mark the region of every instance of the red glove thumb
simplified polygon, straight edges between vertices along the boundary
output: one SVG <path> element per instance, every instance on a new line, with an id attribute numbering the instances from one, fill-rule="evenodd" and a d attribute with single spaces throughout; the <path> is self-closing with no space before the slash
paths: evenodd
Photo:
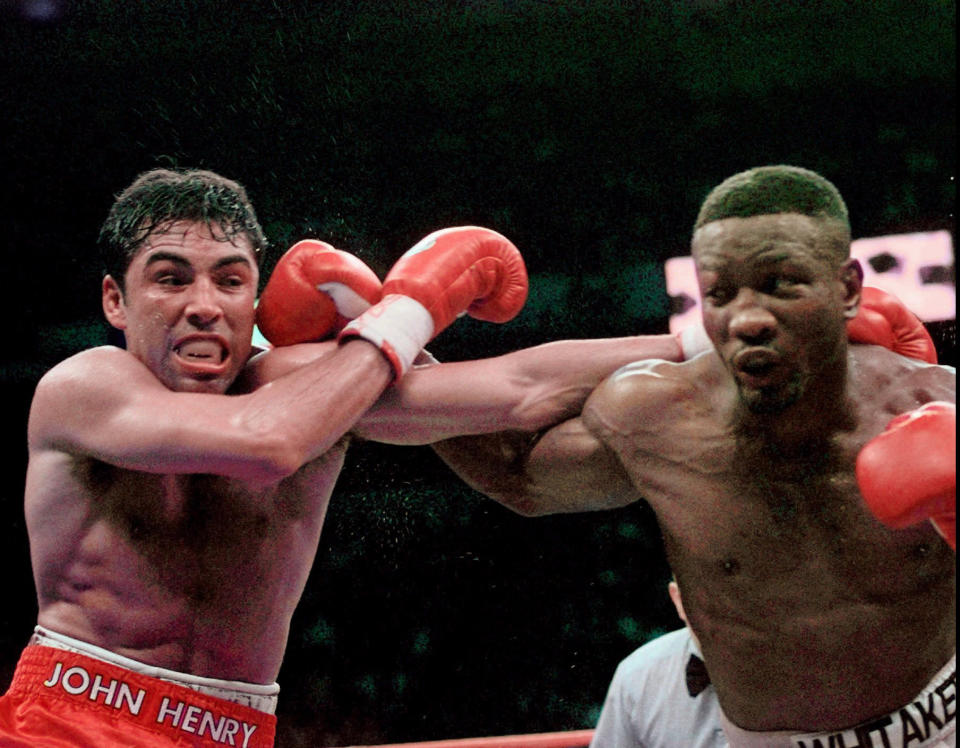
<path id="1" fill-rule="evenodd" d="M 270 342 L 278 346 L 320 340 L 334 336 L 352 319 L 380 300 L 381 282 L 374 272 L 360 259 L 319 240 L 308 239 L 296 243 L 279 260 L 260 298 L 257 309 L 257 326 Z"/>
<path id="2" fill-rule="evenodd" d="M 937 363 L 936 349 L 932 339 L 921 321 L 895 296 L 877 288 L 863 287 L 861 294 L 861 303 L 856 317 L 847 323 L 848 339 L 852 342 L 880 345 L 904 356 L 932 363 Z"/>

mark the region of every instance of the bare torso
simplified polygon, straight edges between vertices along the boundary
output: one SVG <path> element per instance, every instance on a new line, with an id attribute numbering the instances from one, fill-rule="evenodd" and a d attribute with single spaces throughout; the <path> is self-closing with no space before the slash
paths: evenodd
<path id="1" fill-rule="evenodd" d="M 663 364 L 652 371 L 672 382 L 673 394 L 654 422 L 635 428 L 614 428 L 604 436 L 657 514 L 690 623 L 698 635 L 723 709 L 731 720 L 745 729 L 839 729 L 895 709 L 910 701 L 948 660 L 955 649 L 955 556 L 928 523 L 902 532 L 887 530 L 868 514 L 856 486 L 852 468 L 858 450 L 897 414 L 933 399 L 954 400 L 953 380 L 945 370 L 896 363 L 904 376 L 889 377 L 891 362 L 905 361 L 877 348 L 863 347 L 852 353 L 850 396 L 857 410 L 849 428 L 835 429 L 820 441 L 777 451 L 736 433 L 731 426 L 735 397 L 714 356 L 706 356 L 682 366 Z M 632 385 L 628 383 L 618 396 L 595 403 L 598 412 L 618 424 Z M 640 368 L 635 376 L 641 389 L 651 370 Z"/>
<path id="2" fill-rule="evenodd" d="M 258 490 L 243 483 L 209 475 L 164 475 L 123 470 L 92 459 L 50 450 L 31 455 L 26 485 L 26 512 L 39 607 L 38 623 L 55 631 L 150 664 L 192 674 L 257 683 L 273 683 L 279 671 L 291 617 L 309 574 L 330 495 L 343 463 L 347 440 L 342 440 L 333 449 L 278 484 Z"/>

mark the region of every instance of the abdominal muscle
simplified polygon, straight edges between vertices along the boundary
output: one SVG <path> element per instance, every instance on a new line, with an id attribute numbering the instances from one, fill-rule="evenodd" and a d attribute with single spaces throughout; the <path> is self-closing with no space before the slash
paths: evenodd
<path id="1" fill-rule="evenodd" d="M 656 514 L 691 627 L 697 635 L 722 708 L 731 721 L 745 730 L 793 730 L 805 732 L 840 729 L 880 716 L 909 703 L 949 660 L 955 649 L 955 556 L 928 522 L 905 530 L 888 530 L 870 515 L 856 486 L 853 465 L 860 448 L 884 428 L 894 409 L 887 402 L 902 395 L 916 398 L 917 387 L 884 388 L 880 368 L 890 353 L 857 352 L 850 397 L 859 404 L 854 418 L 833 423 L 799 423 L 797 432 L 737 429 L 736 398 L 725 379 L 692 363 L 664 371 L 674 376 L 663 407 L 646 407 L 651 396 L 645 389 L 627 393 L 643 418 L 615 418 L 624 408 L 622 403 L 598 401 L 593 407 L 610 413 L 605 422 L 625 424 L 603 436 Z"/>
<path id="2" fill-rule="evenodd" d="M 275 682 L 288 636 L 289 622 L 312 565 L 329 496 L 342 464 L 345 448 L 340 445 L 277 486 L 254 493 L 242 484 L 211 476 L 167 476 L 132 473 L 97 463 L 73 465 L 54 503 L 65 510 L 46 516 L 42 491 L 31 492 L 28 475 L 27 514 L 39 606 L 38 624 L 51 630 L 155 666 L 201 676 L 255 683 Z M 32 481 L 35 487 L 48 481 Z"/>

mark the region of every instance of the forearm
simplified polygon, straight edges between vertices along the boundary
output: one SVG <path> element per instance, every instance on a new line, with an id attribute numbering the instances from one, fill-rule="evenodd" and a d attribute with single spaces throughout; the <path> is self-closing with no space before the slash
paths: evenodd
<path id="1" fill-rule="evenodd" d="M 449 438 L 513 430 L 528 432 L 538 431 L 578 414 L 587 397 L 600 383 L 619 368 L 634 361 L 652 358 L 681 361 L 681 352 L 675 337 L 668 335 L 603 339 L 558 341 L 489 359 L 441 364 L 411 371 L 397 386 L 390 389 L 357 423 L 354 431 L 365 438 L 397 444 L 426 444 Z"/>
<path id="2" fill-rule="evenodd" d="M 258 483 L 275 482 L 324 452 L 346 433 L 360 414 L 375 401 L 393 375 L 377 348 L 358 340 L 251 393 L 238 395 L 174 392 L 162 385 L 143 364 L 125 351 L 104 347 L 80 354 L 55 367 L 38 383 L 28 425 L 28 438 L 32 454 L 48 451 L 88 456 L 117 467 L 144 472 L 177 474 L 206 473 Z"/>
<path id="3" fill-rule="evenodd" d="M 333 354 L 325 356 L 243 396 L 243 406 L 233 420 L 243 433 L 264 439 L 270 445 L 267 449 L 274 467 L 282 473 L 288 474 L 328 451 L 339 439 L 351 429 L 359 417 L 376 401 L 393 377 L 391 368 L 378 350 L 364 341 L 357 340 L 339 347 Z"/>

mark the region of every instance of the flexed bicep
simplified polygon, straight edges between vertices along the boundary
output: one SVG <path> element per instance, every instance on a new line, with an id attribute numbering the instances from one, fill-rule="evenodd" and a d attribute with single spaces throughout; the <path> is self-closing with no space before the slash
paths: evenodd
<path id="1" fill-rule="evenodd" d="M 639 498 L 617 455 L 588 425 L 589 412 L 582 416 L 569 420 L 549 430 L 535 443 L 526 459 L 524 469 L 529 487 L 529 500 L 544 513 L 574 512 L 610 509 L 628 505 Z"/>
<path id="2" fill-rule="evenodd" d="M 337 444 L 390 381 L 391 370 L 378 350 L 364 341 L 351 341 L 244 394 L 173 391 L 160 382 L 144 364 L 127 352 L 109 346 L 84 352 L 58 365 L 41 380 L 34 399 L 29 426 L 31 455 L 45 449 L 86 456 L 127 470 L 171 474 L 206 473 L 262 485 L 278 483 Z"/>
<path id="3" fill-rule="evenodd" d="M 595 389 L 586 402 L 580 415 L 548 430 L 531 447 L 524 461 L 524 475 L 526 479 L 526 500 L 544 513 L 590 511 L 623 507 L 642 498 L 639 480 L 645 478 L 647 461 L 637 461 L 638 453 L 651 446 L 647 434 L 657 443 L 667 404 L 671 402 L 677 387 L 676 378 L 665 376 L 676 365 L 661 361 L 643 361 L 622 367 Z"/>
<path id="4" fill-rule="evenodd" d="M 483 436 L 451 439 L 433 445 L 436 452 L 457 475 L 476 490 L 519 514 L 530 516 L 600 510 L 623 506 L 639 499 L 614 454 L 585 428 L 580 418 L 574 418 L 542 432 L 502 432 Z"/>

